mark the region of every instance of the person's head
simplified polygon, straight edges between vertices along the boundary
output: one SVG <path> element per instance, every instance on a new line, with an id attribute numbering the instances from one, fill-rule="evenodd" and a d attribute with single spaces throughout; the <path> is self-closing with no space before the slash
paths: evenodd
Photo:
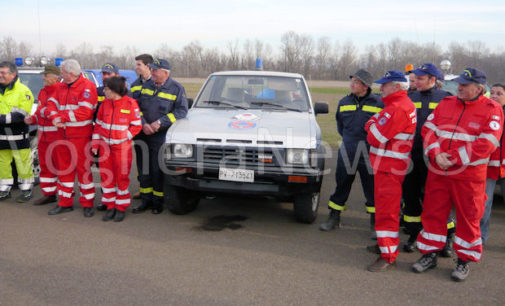
<path id="1" fill-rule="evenodd" d="M 465 101 L 469 101 L 474 99 L 481 95 L 486 93 L 486 76 L 484 72 L 474 68 L 466 68 L 461 75 L 453 80 L 459 84 L 458 86 L 457 95 L 459 99 Z"/>
<path id="2" fill-rule="evenodd" d="M 405 76 L 402 72 L 394 70 L 386 72 L 383 78 L 375 81 L 375 83 L 381 84 L 380 90 L 383 94 L 382 97 L 386 97 L 398 91 L 407 90 L 409 86 L 407 80 Z"/>
<path id="3" fill-rule="evenodd" d="M 115 64 L 111 63 L 107 63 L 103 65 L 101 70 L 102 76 L 102 80 L 115 76 L 119 76 L 119 70 L 117 66 Z"/>
<path id="4" fill-rule="evenodd" d="M 434 64 L 430 63 L 426 63 L 412 71 L 415 76 L 415 86 L 418 91 L 424 91 L 428 90 L 432 88 L 436 85 L 437 77 L 442 73 Z"/>
<path id="5" fill-rule="evenodd" d="M 80 65 L 77 60 L 73 59 L 70 59 L 62 61 L 61 66 L 61 75 L 63 83 L 70 84 L 76 81 L 79 77 L 81 73 L 81 69 Z"/>
<path id="6" fill-rule="evenodd" d="M 143 77 L 148 77 L 151 73 L 149 66 L 149 65 L 153 63 L 153 58 L 151 55 L 147 54 L 142 54 L 135 57 L 136 63 L 136 67 L 135 69 L 137 73 Z"/>
<path id="7" fill-rule="evenodd" d="M 409 81 L 409 90 L 415 90 L 417 89 L 415 81 L 416 81 L 416 75 L 412 72 L 411 71 L 408 75 Z"/>
<path id="8" fill-rule="evenodd" d="M 159 86 L 167 81 L 170 75 L 170 69 L 171 67 L 168 61 L 163 59 L 156 59 L 158 58 L 154 59 L 152 64 L 148 65 L 151 69 L 152 80 Z"/>
<path id="9" fill-rule="evenodd" d="M 505 85 L 504 85 L 500 83 L 496 83 L 491 87 L 490 98 L 495 101 L 499 103 L 500 105 L 505 106 Z"/>
<path id="10" fill-rule="evenodd" d="M 113 76 L 103 80 L 104 86 L 104 90 L 105 96 L 106 98 L 116 100 L 128 94 L 128 91 L 126 85 L 126 80 L 124 77 L 118 76 Z"/>
<path id="11" fill-rule="evenodd" d="M 59 67 L 52 65 L 47 65 L 42 73 L 42 79 L 44 83 L 44 86 L 49 86 L 53 85 L 59 81 L 60 76 L 61 72 Z"/>
<path id="12" fill-rule="evenodd" d="M 373 80 L 371 74 L 367 71 L 363 69 L 359 69 L 355 74 L 350 76 L 351 81 L 350 84 L 350 89 L 351 93 L 359 97 L 361 97 L 365 95 L 368 91 L 372 84 Z"/>
<path id="13" fill-rule="evenodd" d="M 6 86 L 4 85 L 8 85 L 13 82 L 17 75 L 17 69 L 16 65 L 10 62 L 6 61 L 0 63 L 0 84 Z"/>

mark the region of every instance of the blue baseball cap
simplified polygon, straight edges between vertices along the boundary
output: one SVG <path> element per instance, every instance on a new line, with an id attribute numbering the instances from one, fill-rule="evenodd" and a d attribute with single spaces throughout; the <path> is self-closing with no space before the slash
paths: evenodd
<path id="1" fill-rule="evenodd" d="M 441 72 L 434 64 L 430 63 L 424 63 L 424 64 L 420 66 L 412 71 L 416 76 L 422 76 L 428 74 L 432 76 L 437 77 L 441 74 Z"/>
<path id="2" fill-rule="evenodd" d="M 111 63 L 107 63 L 102 66 L 101 72 L 114 73 L 118 74 L 119 73 L 119 69 L 118 68 L 115 64 Z"/>
<path id="3" fill-rule="evenodd" d="M 154 58 L 153 63 L 149 64 L 149 67 L 152 69 L 161 69 L 170 70 L 171 68 L 170 64 L 167 60 L 163 59 Z"/>
<path id="4" fill-rule="evenodd" d="M 401 72 L 396 70 L 390 70 L 392 71 L 387 71 L 384 76 L 384 77 L 378 80 L 374 81 L 374 83 L 383 84 L 394 81 L 401 82 L 407 82 L 407 80 L 405 77 L 404 73 Z"/>
<path id="5" fill-rule="evenodd" d="M 474 68 L 466 68 L 458 77 L 453 80 L 458 83 L 463 85 L 472 83 L 485 84 L 486 84 L 486 75 L 484 72 Z"/>

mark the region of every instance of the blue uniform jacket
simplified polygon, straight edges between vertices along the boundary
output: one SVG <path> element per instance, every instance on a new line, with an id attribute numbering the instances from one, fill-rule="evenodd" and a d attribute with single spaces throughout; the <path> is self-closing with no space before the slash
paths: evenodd
<path id="1" fill-rule="evenodd" d="M 413 145 L 412 152 L 412 159 L 423 159 L 423 140 L 421 134 L 421 130 L 427 118 L 433 111 L 437 106 L 440 101 L 444 98 L 451 95 L 450 93 L 439 89 L 435 86 L 429 90 L 423 91 L 414 91 L 407 94 L 414 104 L 416 108 L 417 112 L 417 121 L 416 132 Z"/>
<path id="2" fill-rule="evenodd" d="M 171 78 L 169 78 L 166 82 L 159 87 L 155 86 L 154 82 L 150 81 L 143 83 L 141 93 L 138 102 L 142 117 L 142 124 L 148 123 L 149 124 L 160 119 L 161 127 L 157 134 L 161 133 L 164 135 L 167 129 L 178 119 L 185 118 L 188 110 L 188 105 L 184 88 L 182 85 Z"/>
<path id="3" fill-rule="evenodd" d="M 363 142 L 366 144 L 367 133 L 364 128 L 367 121 L 374 115 L 380 112 L 384 106 L 384 105 L 379 96 L 371 93 L 370 89 L 366 96 L 359 98 L 353 94 L 346 96 L 340 100 L 336 114 L 337 130 L 343 139 L 343 143 L 348 153 L 354 153 L 359 142 Z"/>

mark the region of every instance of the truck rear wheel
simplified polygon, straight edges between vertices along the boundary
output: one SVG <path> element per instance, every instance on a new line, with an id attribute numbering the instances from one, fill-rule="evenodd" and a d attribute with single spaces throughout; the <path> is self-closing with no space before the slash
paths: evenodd
<path id="1" fill-rule="evenodd" d="M 319 204 L 320 195 L 319 191 L 314 193 L 303 194 L 295 196 L 294 203 L 294 212 L 295 218 L 298 222 L 303 223 L 310 224 L 314 222 L 317 216 L 317 212 Z"/>
<path id="2" fill-rule="evenodd" d="M 198 194 L 195 194 L 188 190 L 178 187 L 173 186 L 165 183 L 165 189 L 164 193 L 165 201 L 170 212 L 177 215 L 182 215 L 187 214 L 195 210 L 198 204 L 200 199 Z"/>

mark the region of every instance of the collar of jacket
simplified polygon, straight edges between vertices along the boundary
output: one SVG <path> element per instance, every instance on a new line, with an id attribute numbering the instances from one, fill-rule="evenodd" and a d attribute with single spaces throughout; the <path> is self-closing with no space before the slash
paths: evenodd
<path id="1" fill-rule="evenodd" d="M 359 102 L 360 102 L 367 98 L 371 93 L 371 89 L 369 88 L 368 87 L 366 94 L 361 97 L 356 96 L 358 95 L 352 94 L 351 95 L 352 97 Z"/>
<path id="2" fill-rule="evenodd" d="M 407 92 L 407 90 L 400 90 L 398 91 L 393 93 L 387 96 L 382 98 L 382 100 L 384 103 L 385 104 L 391 104 L 397 102 L 405 100 L 403 99 L 408 99 Z"/>
<path id="3" fill-rule="evenodd" d="M 469 104 L 482 99 L 482 97 L 486 97 L 482 94 L 479 94 L 478 96 L 472 99 L 464 101 L 462 100 L 458 97 L 457 100 L 465 104 Z"/>
<path id="4" fill-rule="evenodd" d="M 83 74 L 81 73 L 77 79 L 73 82 L 69 84 L 66 85 L 69 87 L 76 87 L 84 78 Z"/>
<path id="5" fill-rule="evenodd" d="M 438 88 L 436 85 L 434 86 L 433 87 L 429 89 L 424 91 L 420 91 L 420 94 L 424 95 L 428 95 L 433 93 L 437 88 L 438 90 Z"/>
<path id="6" fill-rule="evenodd" d="M 157 85 L 158 90 L 159 89 L 164 88 L 166 89 L 169 88 L 171 83 L 172 83 L 172 80 L 170 76 L 162 85 L 158 87 Z"/>

